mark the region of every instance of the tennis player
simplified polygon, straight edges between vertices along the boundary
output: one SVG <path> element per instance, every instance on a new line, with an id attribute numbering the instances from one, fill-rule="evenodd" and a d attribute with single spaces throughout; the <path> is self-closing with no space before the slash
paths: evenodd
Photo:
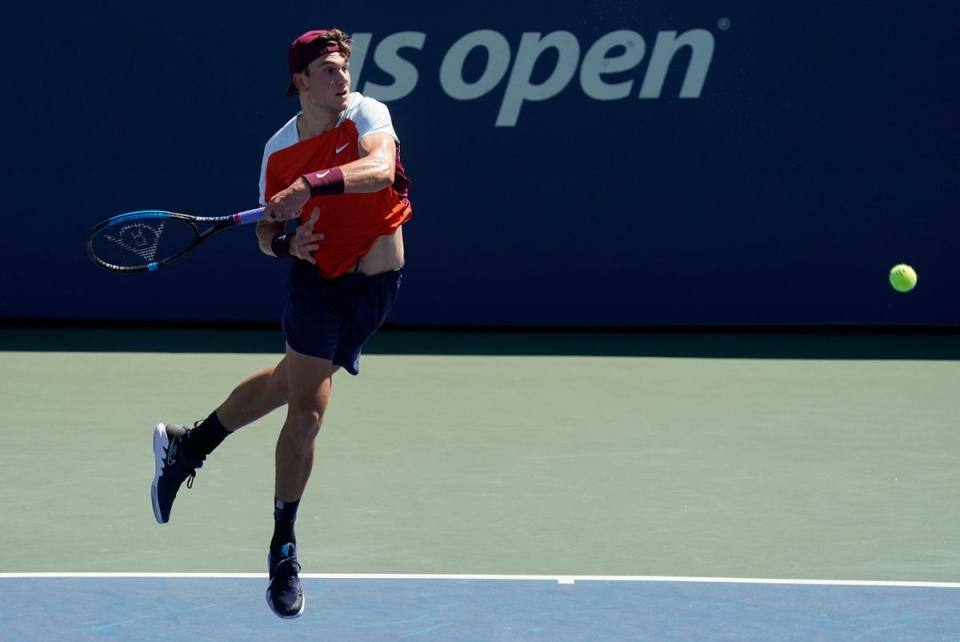
<path id="1" fill-rule="evenodd" d="M 287 412 L 276 446 L 274 533 L 269 546 L 267 602 L 279 617 L 292 618 L 302 615 L 306 603 L 300 585 L 294 522 L 313 465 L 315 442 L 330 400 L 332 375 L 341 368 L 356 376 L 363 346 L 388 316 L 397 296 L 404 262 L 402 226 L 411 216 L 407 178 L 399 159 L 398 140 L 386 105 L 350 90 L 350 41 L 340 29 L 308 31 L 295 39 L 288 49 L 289 95 L 298 95 L 301 109 L 266 142 L 261 168 L 260 193 L 266 216 L 255 228 L 262 253 L 291 261 L 289 298 L 281 316 L 286 355 L 275 366 L 254 374 L 239 384 L 218 408 L 193 428 L 160 423 L 154 431 L 155 475 L 152 487 L 153 511 L 158 522 L 167 523 L 175 496 L 184 479 L 191 488 L 197 467 L 230 433 L 286 404 Z M 287 233 L 286 220 L 299 219 L 295 231 Z"/>

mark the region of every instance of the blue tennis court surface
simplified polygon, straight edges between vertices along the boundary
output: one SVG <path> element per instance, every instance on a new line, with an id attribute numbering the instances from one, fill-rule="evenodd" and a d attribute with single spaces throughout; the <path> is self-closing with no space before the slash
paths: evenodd
<path id="1" fill-rule="evenodd" d="M 483 640 L 522 641 L 651 640 L 663 641 L 718 640 L 960 640 L 960 586 L 840 585 L 650 580 L 635 581 L 530 579 L 476 579 L 304 578 L 307 610 L 299 620 L 281 621 L 270 612 L 264 601 L 265 578 L 254 576 L 194 577 L 5 577 L 0 580 L 0 629 L 3 640 L 361 640 Z"/>

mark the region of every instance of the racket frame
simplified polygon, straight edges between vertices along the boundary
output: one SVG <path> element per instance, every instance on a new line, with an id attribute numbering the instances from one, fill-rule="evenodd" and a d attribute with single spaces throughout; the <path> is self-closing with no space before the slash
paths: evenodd
<path id="1" fill-rule="evenodd" d="M 98 223 L 89 232 L 86 244 L 86 250 L 89 257 L 94 263 L 107 270 L 126 273 L 141 272 L 152 272 L 181 258 L 199 245 L 202 241 L 227 228 L 255 222 L 262 219 L 264 209 L 262 207 L 219 217 L 203 217 L 161 210 L 142 210 L 116 215 Z M 132 266 L 117 265 L 104 260 L 96 255 L 93 248 L 93 242 L 101 231 L 130 221 L 159 219 L 177 220 L 187 223 L 194 235 L 193 240 L 177 252 L 167 257 L 140 265 Z M 202 231 L 198 228 L 199 223 L 211 225 Z"/>

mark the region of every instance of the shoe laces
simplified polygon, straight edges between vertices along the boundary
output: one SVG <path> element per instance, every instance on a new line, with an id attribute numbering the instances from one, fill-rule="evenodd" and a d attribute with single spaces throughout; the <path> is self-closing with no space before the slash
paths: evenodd
<path id="1" fill-rule="evenodd" d="M 191 490 L 196 476 L 196 470 L 202 467 L 205 460 L 205 456 L 201 456 L 191 470 L 186 481 L 186 487 Z M 181 445 L 186 440 L 190 432 L 198 427 L 202 420 L 198 420 L 194 422 L 193 429 L 186 429 L 183 435 L 177 438 L 181 441 Z M 184 453 L 188 458 L 193 463 L 192 458 Z"/>
<path id="2" fill-rule="evenodd" d="M 286 576 L 285 580 L 295 576 L 302 570 L 295 553 L 292 555 L 286 555 L 281 557 L 273 566 L 273 571 L 272 575 L 275 577 Z M 288 544 L 280 549 L 281 555 L 284 550 Z"/>
<path id="3" fill-rule="evenodd" d="M 294 590 L 299 588 L 299 579 L 298 575 L 301 569 L 299 562 L 293 557 L 288 557 L 282 559 L 274 568 L 272 575 L 270 587 L 272 591 L 278 591 L 283 594 L 288 590 Z"/>
<path id="4" fill-rule="evenodd" d="M 286 558 L 280 562 L 275 570 L 274 577 L 278 579 L 287 587 L 293 587 L 298 580 L 298 575 L 302 567 L 295 558 Z M 285 570 L 280 572 L 281 567 Z"/>

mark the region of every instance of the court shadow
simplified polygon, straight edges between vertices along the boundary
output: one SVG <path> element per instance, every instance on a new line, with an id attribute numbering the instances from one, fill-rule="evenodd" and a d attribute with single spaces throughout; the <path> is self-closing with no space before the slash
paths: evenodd
<path id="1" fill-rule="evenodd" d="M 622 329 L 596 328 L 570 329 L 492 329 L 407 327 L 387 326 L 371 339 L 364 351 L 369 354 L 500 355 L 785 359 L 960 360 L 960 333 L 956 328 L 930 327 L 785 327 L 723 328 L 709 327 Z M 274 324 L 165 324 L 161 326 L 135 323 L 71 322 L 8 322 L 0 326 L 0 351 L 243 353 L 280 353 L 284 349 L 279 327 Z"/>
<path id="2" fill-rule="evenodd" d="M 575 356 L 785 359 L 852 359 L 955 360 L 960 358 L 960 333 L 940 329 L 792 328 L 656 328 L 637 330 L 594 329 L 571 331 L 545 330 L 490 330 L 484 331 L 454 330 L 397 329 L 379 334 L 372 343 L 375 350 L 394 354 L 561 355 Z"/>

